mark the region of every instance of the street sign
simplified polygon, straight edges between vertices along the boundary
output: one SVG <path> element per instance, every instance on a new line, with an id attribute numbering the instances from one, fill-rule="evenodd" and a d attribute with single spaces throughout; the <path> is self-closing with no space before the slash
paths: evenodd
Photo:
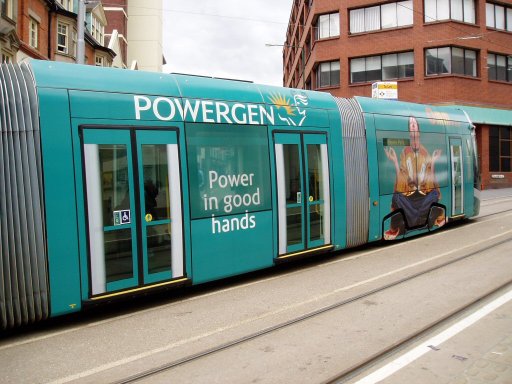
<path id="1" fill-rule="evenodd" d="M 391 100 L 398 100 L 398 89 L 397 82 L 377 82 L 372 84 L 372 98 Z"/>

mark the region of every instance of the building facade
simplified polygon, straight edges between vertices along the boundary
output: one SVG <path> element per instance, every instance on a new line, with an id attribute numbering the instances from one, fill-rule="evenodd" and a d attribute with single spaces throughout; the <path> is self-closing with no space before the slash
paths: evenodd
<path id="1" fill-rule="evenodd" d="M 284 86 L 330 92 L 337 97 L 372 96 L 372 83 L 380 81 L 397 81 L 399 100 L 422 103 L 458 105 L 464 108 L 476 126 L 482 176 L 482 187 L 489 188 L 506 186 L 512 188 L 512 89 L 512 1 L 470 0 L 415 0 L 395 1 L 363 0 L 295 0 L 291 12 L 283 54 Z"/>
<path id="2" fill-rule="evenodd" d="M 127 59 L 128 45 L 128 0 L 111 0 L 103 7 L 108 23 L 105 28 L 105 36 L 109 41 L 112 47 L 117 54 L 113 64 L 114 67 L 123 68 L 130 68 L 134 69 Z"/>
<path id="3" fill-rule="evenodd" d="M 161 72 L 163 60 L 162 45 L 162 7 L 161 0 L 112 0 L 108 2 L 97 0 L 87 0 L 85 4 L 85 63 L 91 65 L 147 70 Z M 1 62 L 20 62 L 29 58 L 77 63 L 77 38 L 78 0 L 1 0 L 0 41 Z"/>
<path id="4" fill-rule="evenodd" d="M 127 0 L 128 6 L 128 28 L 129 32 L 128 39 L 128 62 L 137 64 L 138 69 L 158 72 L 162 72 L 162 66 L 164 63 L 163 55 L 162 32 L 163 19 L 162 18 L 162 0 Z"/>
<path id="5" fill-rule="evenodd" d="M 16 32 L 19 42 L 18 50 L 12 54 L 11 61 L 20 62 L 28 58 L 68 62 L 72 63 L 76 62 L 77 34 L 77 20 L 78 2 L 71 0 L 16 0 Z M 87 6 L 85 40 L 85 64 L 111 66 L 116 53 L 105 45 L 105 42 L 101 35 L 97 33 L 100 26 L 104 27 L 107 22 L 102 11 L 101 2 L 95 1 L 89 1 Z"/>

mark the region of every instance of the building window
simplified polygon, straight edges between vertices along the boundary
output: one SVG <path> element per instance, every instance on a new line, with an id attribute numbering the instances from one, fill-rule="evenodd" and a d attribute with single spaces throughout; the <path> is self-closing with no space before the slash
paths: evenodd
<path id="1" fill-rule="evenodd" d="M 350 69 L 351 83 L 363 83 L 384 80 L 393 80 L 414 77 L 414 53 L 411 51 L 409 52 L 389 54 L 380 56 L 374 56 L 352 59 L 350 62 Z"/>
<path id="2" fill-rule="evenodd" d="M 12 63 L 13 61 L 13 56 L 7 53 L 3 52 L 2 51 L 1 58 L 1 63 L 6 63 L 4 64 Z"/>
<path id="3" fill-rule="evenodd" d="M 92 36 L 102 45 L 104 45 L 104 33 L 105 27 L 93 14 L 92 19 Z"/>
<path id="4" fill-rule="evenodd" d="M 73 12 L 73 0 L 57 0 L 58 3 L 64 7 L 64 9 L 69 10 L 67 11 Z"/>
<path id="5" fill-rule="evenodd" d="M 444 20 L 454 20 L 474 24 L 476 23 L 475 0 L 425 0 L 425 4 L 424 19 L 426 23 Z"/>
<path id="6" fill-rule="evenodd" d="M 38 34 L 39 26 L 38 22 L 34 19 L 30 17 L 29 26 L 29 45 L 34 48 L 38 49 Z"/>
<path id="7" fill-rule="evenodd" d="M 69 26 L 65 24 L 59 23 L 58 22 L 57 35 L 57 48 L 58 52 L 67 54 L 69 51 L 69 37 L 68 39 Z"/>
<path id="8" fill-rule="evenodd" d="M 339 86 L 340 82 L 340 61 L 333 61 L 331 62 L 321 63 L 318 68 L 317 77 L 317 88 L 328 87 Z"/>
<path id="9" fill-rule="evenodd" d="M 512 82 L 512 56 L 508 56 L 488 53 L 488 76 L 489 80 L 501 81 L 505 81 Z"/>
<path id="10" fill-rule="evenodd" d="M 490 3 L 486 3 L 486 27 L 502 30 L 512 31 L 512 8 L 501 5 Z"/>
<path id="11" fill-rule="evenodd" d="M 425 57 L 426 63 L 426 75 L 458 74 L 475 77 L 477 76 L 477 52 L 473 50 L 459 48 L 457 47 L 442 47 L 438 48 L 427 49 Z"/>
<path id="12" fill-rule="evenodd" d="M 13 8 L 14 10 L 13 1 L 14 0 L 1 0 L 1 8 L 2 16 L 8 17 L 9 19 L 13 19 L 14 17 Z"/>
<path id="13" fill-rule="evenodd" d="M 413 4 L 412 0 L 405 1 L 397 2 L 364 8 L 356 9 L 350 11 L 350 34 L 360 33 L 412 25 L 413 23 Z"/>
<path id="14" fill-rule="evenodd" d="M 494 172 L 512 172 L 512 127 L 496 126 L 489 126 L 489 155 L 490 167 L 489 171 Z"/>
<path id="15" fill-rule="evenodd" d="M 316 27 L 315 25 L 316 31 L 316 40 L 320 39 L 332 37 L 336 37 L 340 35 L 339 13 L 331 13 L 333 14 L 320 15 L 317 22 Z"/>

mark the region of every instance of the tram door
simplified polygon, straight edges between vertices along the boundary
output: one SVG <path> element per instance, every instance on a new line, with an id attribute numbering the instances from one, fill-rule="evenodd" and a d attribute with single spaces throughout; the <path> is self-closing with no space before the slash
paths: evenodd
<path id="1" fill-rule="evenodd" d="M 93 296 L 110 292 L 128 289 L 180 277 L 184 275 L 180 176 L 177 137 L 174 131 L 161 130 L 157 131 L 121 129 L 110 130 L 98 129 L 83 129 L 82 133 L 86 191 L 86 210 L 88 221 L 88 239 L 91 292 Z"/>
<path id="2" fill-rule="evenodd" d="M 325 134 L 277 133 L 274 138 L 275 144 L 276 170 L 278 197 L 279 250 L 279 256 L 302 251 L 324 245 L 330 244 L 330 196 L 327 139 Z"/>
<path id="3" fill-rule="evenodd" d="M 463 169 L 462 142 L 460 138 L 450 138 L 450 147 L 451 169 L 452 191 L 452 216 L 455 216 L 463 214 L 463 182 L 464 178 Z"/>

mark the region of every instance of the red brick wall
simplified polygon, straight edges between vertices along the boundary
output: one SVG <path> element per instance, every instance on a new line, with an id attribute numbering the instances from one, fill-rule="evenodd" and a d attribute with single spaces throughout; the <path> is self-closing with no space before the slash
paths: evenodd
<path id="1" fill-rule="evenodd" d="M 107 8 L 111 7 L 124 9 L 124 12 L 120 10 L 105 10 L 105 13 L 108 23 L 105 29 L 105 34 L 111 34 L 115 28 L 119 34 L 123 35 L 126 40 L 127 38 L 127 0 L 115 0 L 110 2 L 109 0 Z M 127 45 L 121 38 L 121 53 L 123 62 L 126 64 L 127 60 Z"/>
<path id="2" fill-rule="evenodd" d="M 319 89 L 340 97 L 366 96 L 371 98 L 371 83 L 350 85 L 350 59 L 360 57 L 407 51 L 414 51 L 415 63 L 414 79 L 397 80 L 399 100 L 421 103 L 473 105 L 484 107 L 512 109 L 512 84 L 493 81 L 488 81 L 487 58 L 488 52 L 506 55 L 512 54 L 512 34 L 488 29 L 485 25 L 485 0 L 477 0 L 476 25 L 454 22 L 423 23 L 423 0 L 413 0 L 414 15 L 413 26 L 384 31 L 349 35 L 349 10 L 383 3 L 378 0 L 314 0 L 312 7 L 308 7 L 309 0 L 301 0 L 295 2 L 291 13 L 286 42 L 283 52 L 284 86 L 303 88 L 303 69 L 314 90 L 316 82 L 315 70 L 320 62 L 340 60 L 340 86 Z M 455 75 L 425 76 L 424 49 L 444 46 L 457 46 L 477 51 L 477 77 Z M 483 188 L 512 187 L 512 173 L 501 173 L 505 179 L 492 178 L 493 173 L 489 172 L 489 128 L 485 126 L 477 126 L 477 141 L 479 153 Z M 340 15 L 340 36 L 314 42 L 314 26 L 319 15 L 338 11 Z M 302 63 L 302 47 L 306 47 L 308 38 L 311 42 L 311 51 L 305 48 L 306 64 Z M 512 5 L 511 0 L 500 1 Z M 472 36 L 481 36 L 480 38 L 466 39 Z"/>
<path id="3" fill-rule="evenodd" d="M 485 26 L 485 1 L 477 1 L 477 25 L 455 22 L 423 23 L 423 0 L 414 0 L 414 25 L 410 27 L 353 35 L 349 35 L 349 9 L 378 4 L 378 0 L 350 0 L 342 2 L 335 0 L 315 0 L 310 10 L 303 0 L 295 3 L 291 15 L 286 44 L 294 47 L 284 48 L 284 72 L 285 86 L 302 88 L 302 77 L 301 49 L 294 48 L 304 46 L 308 35 L 312 43 L 312 51 L 308 56 L 305 68 L 306 76 L 312 79 L 313 90 L 316 82 L 314 72 L 318 64 L 324 61 L 340 60 L 340 87 L 325 89 L 338 97 L 371 96 L 371 84 L 363 84 L 351 85 L 349 65 L 351 58 L 414 50 L 415 59 L 415 79 L 399 80 L 399 99 L 406 101 L 428 103 L 458 103 L 507 108 L 512 108 L 512 85 L 496 82 L 489 82 L 487 76 L 487 51 L 502 54 L 512 54 L 512 34 L 488 30 Z M 478 54 L 477 78 L 456 75 L 432 76 L 425 76 L 424 49 L 451 45 L 476 50 Z M 333 38 L 314 42 L 314 24 L 319 14 L 340 12 L 340 36 Z M 459 40 L 459 37 L 473 36 L 483 34 L 484 38 Z"/>
<path id="4" fill-rule="evenodd" d="M 22 42 L 20 49 L 29 56 L 38 59 L 48 59 L 48 8 L 42 0 L 19 0 L 18 5 L 18 15 L 17 32 L 19 37 Z M 38 45 L 37 50 L 29 45 L 29 25 L 31 15 L 35 15 L 34 20 L 39 21 L 38 36 Z"/>

